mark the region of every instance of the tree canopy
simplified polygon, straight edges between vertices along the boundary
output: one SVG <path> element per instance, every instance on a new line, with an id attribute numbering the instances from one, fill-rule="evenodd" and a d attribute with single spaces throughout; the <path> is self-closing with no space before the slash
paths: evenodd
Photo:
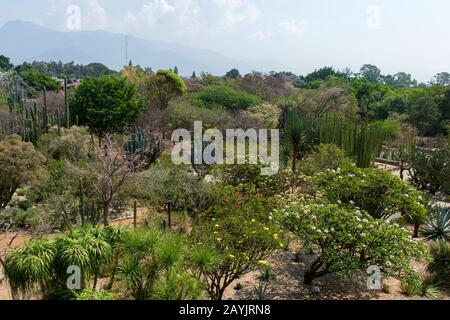
<path id="1" fill-rule="evenodd" d="M 85 125 L 89 126 L 90 130 L 100 136 L 102 136 L 108 133 L 121 132 L 128 126 L 133 124 L 136 120 L 143 108 L 143 102 L 136 98 L 136 87 L 132 84 L 128 83 L 126 79 L 114 76 L 105 76 L 98 78 L 89 78 L 82 81 L 70 105 L 73 114 L 78 116 L 79 124 Z"/>

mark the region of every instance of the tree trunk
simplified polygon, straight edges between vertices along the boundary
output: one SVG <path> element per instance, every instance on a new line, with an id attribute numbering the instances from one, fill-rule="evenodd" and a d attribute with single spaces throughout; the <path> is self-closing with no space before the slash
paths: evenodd
<path id="1" fill-rule="evenodd" d="M 313 280 L 315 279 L 314 272 L 308 271 L 306 273 L 305 271 L 304 278 L 304 284 L 307 285 L 312 285 Z"/>
<path id="2" fill-rule="evenodd" d="M 295 173 L 297 169 L 296 165 L 297 159 L 297 147 L 294 143 L 293 148 L 293 156 L 292 171 Z"/>
<path id="3" fill-rule="evenodd" d="M 420 226 L 419 224 L 415 224 L 414 227 L 414 233 L 413 237 L 416 238 L 420 237 L 419 236 L 419 230 Z"/>
<path id="4" fill-rule="evenodd" d="M 134 229 L 137 229 L 137 202 L 135 199 L 134 203 L 133 212 L 133 225 Z"/>
<path id="5" fill-rule="evenodd" d="M 168 227 L 170 231 L 172 227 L 172 223 L 171 210 L 172 210 L 171 205 L 172 204 L 168 203 Z"/>
<path id="6" fill-rule="evenodd" d="M 313 262 L 310 268 L 305 272 L 304 277 L 304 284 L 307 285 L 312 285 L 313 280 L 317 278 L 321 277 L 329 273 L 329 271 L 327 267 L 321 271 L 318 271 L 322 268 L 323 264 L 320 259 L 319 257 L 317 260 Z"/>
<path id="7" fill-rule="evenodd" d="M 98 280 L 98 272 L 95 273 L 95 274 L 93 286 L 93 290 L 96 291 Z"/>
<path id="8" fill-rule="evenodd" d="M 105 202 L 103 206 L 103 214 L 104 226 L 109 226 L 109 203 L 107 203 Z"/>

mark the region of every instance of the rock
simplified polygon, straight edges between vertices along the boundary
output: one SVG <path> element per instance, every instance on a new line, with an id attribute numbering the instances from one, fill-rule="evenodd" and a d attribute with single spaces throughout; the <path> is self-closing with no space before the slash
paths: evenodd
<path id="1" fill-rule="evenodd" d="M 312 287 L 310 288 L 309 289 L 310 293 L 315 294 L 319 294 L 321 291 L 319 287 Z"/>

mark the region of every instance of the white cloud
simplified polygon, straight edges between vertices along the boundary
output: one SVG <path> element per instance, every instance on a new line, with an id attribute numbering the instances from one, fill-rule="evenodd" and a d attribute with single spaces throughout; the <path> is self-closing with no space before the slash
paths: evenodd
<path id="1" fill-rule="evenodd" d="M 289 39 L 294 37 L 298 37 L 305 33 L 309 23 L 305 20 L 292 20 L 290 21 L 280 22 L 277 27 L 274 31 L 265 32 L 261 30 L 251 34 L 249 38 L 261 41 L 272 40 L 273 38 L 284 39 Z"/>
<path id="2" fill-rule="evenodd" d="M 294 36 L 302 35 L 306 30 L 308 23 L 304 20 L 297 21 L 295 20 L 291 20 L 293 21 L 281 22 L 279 25 L 279 30 L 284 34 Z"/>
<path id="3" fill-rule="evenodd" d="M 226 27 L 231 28 L 239 24 L 244 22 L 248 23 L 252 23 L 256 21 L 260 14 L 259 9 L 254 5 L 244 1 L 245 0 L 214 0 L 214 2 L 220 11 L 223 12 L 222 16 L 220 20 L 220 24 Z"/>
<path id="4" fill-rule="evenodd" d="M 195 35 L 207 28 L 208 24 L 205 20 L 202 20 L 200 16 L 201 10 L 199 2 L 194 0 L 176 0 L 175 6 L 178 12 L 178 21 L 179 29 L 178 33 L 188 35 Z"/>
<path id="5" fill-rule="evenodd" d="M 104 30 L 108 28 L 108 19 L 106 11 L 103 7 L 102 8 L 97 0 L 87 0 L 87 16 L 82 11 L 83 23 L 83 28 L 85 27 L 89 29 L 100 29 Z"/>
<path id="6" fill-rule="evenodd" d="M 166 0 L 155 0 L 143 5 L 140 12 L 137 15 L 135 22 L 139 20 L 144 20 L 148 27 L 152 27 L 156 24 L 161 15 L 165 15 L 174 12 L 176 8 L 172 5 Z M 128 14 L 132 15 L 131 13 Z"/>

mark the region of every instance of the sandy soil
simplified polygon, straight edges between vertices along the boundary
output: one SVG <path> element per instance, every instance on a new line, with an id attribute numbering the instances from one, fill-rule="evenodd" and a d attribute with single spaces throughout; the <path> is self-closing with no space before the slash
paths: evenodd
<path id="1" fill-rule="evenodd" d="M 380 290 L 369 290 L 367 287 L 367 275 L 356 276 L 351 279 L 343 280 L 335 274 L 330 274 L 317 279 L 313 282 L 313 286 L 305 286 L 302 281 L 305 268 L 317 257 L 308 253 L 303 253 L 299 255 L 299 260 L 297 263 L 295 253 L 292 249 L 289 251 L 283 251 L 278 253 L 267 262 L 272 266 L 274 276 L 270 281 L 266 282 L 267 286 L 267 299 L 272 300 L 423 300 L 426 298 L 418 297 L 408 297 L 401 293 L 400 284 L 399 280 L 393 278 L 383 279 L 383 283 L 389 288 L 390 293 L 386 293 Z M 225 299 L 230 300 L 255 299 L 254 292 L 256 283 L 264 283 L 261 279 L 261 272 L 255 271 L 234 282 L 225 292 Z M 415 269 L 419 271 L 424 271 L 425 265 L 415 264 Z M 239 283 L 243 288 L 239 290 L 234 289 Z M 446 295 L 444 299 L 450 299 L 450 295 Z M 313 293 L 317 288 L 321 292 Z"/>

